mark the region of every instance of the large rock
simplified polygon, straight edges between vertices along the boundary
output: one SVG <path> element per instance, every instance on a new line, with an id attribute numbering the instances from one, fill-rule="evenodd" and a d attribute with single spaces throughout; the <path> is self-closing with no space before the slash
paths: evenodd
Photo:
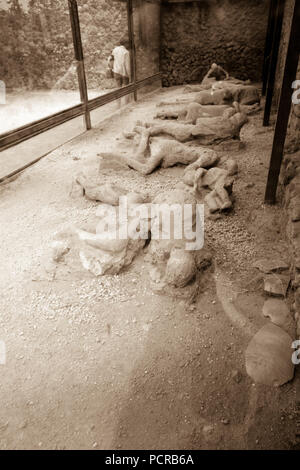
<path id="1" fill-rule="evenodd" d="M 280 327 L 293 336 L 295 331 L 295 327 L 289 308 L 283 300 L 274 298 L 269 298 L 271 299 L 266 300 L 262 308 L 262 312 L 265 317 L 269 318 L 272 323 Z"/>
<path id="2" fill-rule="evenodd" d="M 292 338 L 286 332 L 276 325 L 269 323 L 260 329 L 250 342 L 246 350 L 246 369 L 249 376 L 257 383 L 274 386 L 279 386 L 287 382 L 293 378 L 294 372 L 294 366 L 292 362 Z"/>

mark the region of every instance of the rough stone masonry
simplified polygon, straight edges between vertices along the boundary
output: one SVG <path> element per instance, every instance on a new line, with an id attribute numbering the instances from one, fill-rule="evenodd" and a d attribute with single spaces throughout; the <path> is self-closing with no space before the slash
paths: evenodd
<path id="1" fill-rule="evenodd" d="M 261 74 L 269 4 L 268 0 L 213 0 L 185 1 L 174 3 L 170 0 L 164 0 L 162 4 L 161 68 L 163 76 L 163 86 L 178 85 L 195 81 L 201 81 L 212 62 L 216 62 L 221 65 L 232 75 L 241 79 L 261 80 Z"/>

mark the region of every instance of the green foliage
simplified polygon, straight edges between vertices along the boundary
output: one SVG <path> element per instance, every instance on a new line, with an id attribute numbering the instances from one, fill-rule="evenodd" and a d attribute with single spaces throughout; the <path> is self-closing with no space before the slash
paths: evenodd
<path id="1" fill-rule="evenodd" d="M 74 65 L 74 53 L 67 0 L 29 0 L 27 9 L 23 8 L 23 3 L 18 0 L 7 0 L 8 8 L 0 10 L 1 49 L 0 58 L 0 79 L 4 81 L 8 90 L 57 88 L 72 89 L 78 89 L 76 69 Z M 78 0 L 83 47 L 85 57 L 88 85 L 89 89 L 107 86 L 105 75 L 107 57 L 127 30 L 127 19 L 126 4 L 104 0 Z"/>

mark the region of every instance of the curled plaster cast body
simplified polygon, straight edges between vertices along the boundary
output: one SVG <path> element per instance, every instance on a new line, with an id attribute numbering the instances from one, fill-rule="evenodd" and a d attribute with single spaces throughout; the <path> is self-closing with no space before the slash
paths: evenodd
<path id="1" fill-rule="evenodd" d="M 209 155 L 211 162 L 205 166 L 212 166 L 217 159 L 216 154 L 203 148 L 195 146 L 184 145 L 180 142 L 193 142 L 204 145 L 212 144 L 217 141 L 229 139 L 238 139 L 241 129 L 248 119 L 244 113 L 240 112 L 239 106 L 236 102 L 234 107 L 225 110 L 223 116 L 197 119 L 196 125 L 167 122 L 159 124 L 155 123 L 148 123 L 143 126 L 138 126 L 133 130 L 140 135 L 140 144 L 136 147 L 132 146 L 132 150 L 129 155 L 120 152 L 100 153 L 99 156 L 103 159 L 112 162 L 117 162 L 134 169 L 145 175 L 150 174 L 156 167 L 161 166 L 165 168 L 176 165 L 178 163 L 186 165 L 195 161 L 202 157 L 206 159 Z M 150 139 L 156 136 L 169 136 L 176 140 L 164 139 Z M 134 134 L 128 134 L 131 138 Z"/>
<path id="2" fill-rule="evenodd" d="M 207 117 L 201 117 L 197 119 L 195 125 L 187 123 L 173 122 L 163 122 L 159 124 L 155 122 L 145 124 L 150 130 L 150 135 L 168 135 L 181 142 L 188 142 L 196 139 L 198 142 L 207 145 L 212 144 L 215 140 L 234 138 L 239 138 L 241 128 L 248 120 L 247 115 L 241 111 L 239 104 L 235 102 L 232 107 L 226 108 L 221 116 Z"/>
<path id="3" fill-rule="evenodd" d="M 234 179 L 233 175 L 237 174 L 238 168 L 236 161 L 232 159 L 228 159 L 225 163 L 226 169 L 214 167 L 207 170 L 197 161 L 188 166 L 185 170 L 183 180 L 185 184 L 193 187 L 196 194 L 201 194 L 202 188 L 207 188 L 211 190 L 211 192 L 205 196 L 204 200 L 206 201 L 210 212 L 215 212 L 219 210 L 224 210 L 232 207 L 232 202 L 230 198 Z"/>
<path id="4" fill-rule="evenodd" d="M 239 83 L 239 81 L 234 79 L 227 80 L 219 81 L 212 80 L 210 84 L 209 90 L 206 84 L 204 90 L 202 85 L 191 86 L 185 91 L 194 92 L 194 95 L 188 98 L 182 98 L 169 102 L 164 101 L 158 104 L 160 106 L 180 104 L 186 105 L 192 102 L 204 105 L 230 105 L 235 101 L 243 105 L 248 105 L 248 106 L 260 103 L 260 97 L 258 88 L 246 82 Z"/>
<path id="5" fill-rule="evenodd" d="M 174 106 L 170 106 L 165 109 L 158 111 L 155 118 L 162 119 L 176 119 L 179 121 L 183 121 L 191 124 L 195 124 L 198 118 L 203 117 L 213 117 L 220 116 L 231 106 L 225 105 L 203 105 L 193 102 L 186 105 Z"/>
<path id="6" fill-rule="evenodd" d="M 149 270 L 152 281 L 151 285 L 154 291 L 164 294 L 169 295 L 188 298 L 194 298 L 197 294 L 199 287 L 199 271 L 208 267 L 211 263 L 211 255 L 205 250 L 200 246 L 193 244 L 192 249 L 189 249 L 192 238 L 196 239 L 201 229 L 199 226 L 199 219 L 197 215 L 197 200 L 193 191 L 187 189 L 184 186 L 161 192 L 152 200 L 153 204 L 158 204 L 161 208 L 160 214 L 155 216 L 153 221 L 159 232 L 154 238 L 152 234 L 146 259 L 150 263 Z M 182 216 L 178 217 L 179 213 L 175 214 L 170 225 L 166 221 L 170 216 L 168 209 L 171 204 Z M 192 231 L 187 232 L 183 229 L 189 224 Z M 191 211 L 185 212 L 186 205 L 191 206 Z M 176 236 L 180 233 L 180 237 Z"/>
<path id="7" fill-rule="evenodd" d="M 134 169 L 144 175 L 150 174 L 159 166 L 165 168 L 173 166 L 179 163 L 187 165 L 201 158 L 205 166 L 212 166 L 218 159 L 216 152 L 211 149 L 204 148 L 197 146 L 188 146 L 174 140 L 168 139 L 155 138 L 151 139 L 151 136 L 160 133 L 160 129 L 152 128 L 136 128 L 136 130 L 141 136 L 140 144 L 137 148 L 132 150 L 131 155 L 126 155 L 116 152 L 98 154 L 104 159 L 113 162 L 117 162 Z"/>

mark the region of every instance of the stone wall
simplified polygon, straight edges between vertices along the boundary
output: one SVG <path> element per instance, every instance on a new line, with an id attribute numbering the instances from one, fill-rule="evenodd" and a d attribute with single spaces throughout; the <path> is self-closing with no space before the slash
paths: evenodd
<path id="1" fill-rule="evenodd" d="M 286 155 L 283 164 L 281 175 L 281 181 L 285 189 L 284 194 L 284 200 L 287 218 L 287 236 L 289 241 L 290 251 L 291 266 L 292 288 L 294 292 L 294 305 L 293 305 L 295 317 L 297 324 L 297 334 L 300 338 L 300 152 Z"/>
<path id="2" fill-rule="evenodd" d="M 274 94 L 273 105 L 277 105 L 278 103 L 283 75 L 286 54 L 287 52 L 288 42 L 291 25 L 293 9 L 294 9 L 295 0 L 286 0 L 284 10 L 281 39 L 280 43 L 278 59 L 275 79 Z"/>
<path id="3" fill-rule="evenodd" d="M 272 110 L 275 114 L 278 107 L 280 94 L 287 51 L 293 11 L 294 10 L 295 0 L 286 0 L 283 21 L 281 39 L 280 43 L 277 67 L 276 71 L 274 93 L 272 105 Z M 300 149 L 300 104 L 292 103 L 290 118 L 289 123 L 286 140 L 286 150 L 289 152 L 295 152 Z M 300 81 L 300 61 L 299 61 L 296 79 Z M 300 91 L 297 95 L 298 102 L 300 97 Z"/>
<path id="4" fill-rule="evenodd" d="M 300 337 L 300 151 L 300 104 L 292 103 L 289 125 L 285 145 L 285 155 L 281 172 L 281 182 L 283 186 L 284 201 L 287 219 L 286 226 L 290 249 L 290 257 L 292 264 L 291 274 L 292 276 L 292 286 L 294 293 L 294 309 L 295 319 L 297 323 L 297 336 Z M 277 110 L 281 87 L 291 25 L 292 16 L 295 0 L 286 0 L 278 61 L 275 79 L 275 85 L 273 101 L 273 111 Z M 299 64 L 296 78 L 300 81 L 300 62 Z M 300 96 L 300 93 L 298 93 L 298 100 Z"/>
<path id="5" fill-rule="evenodd" d="M 269 0 L 205 0 L 181 2 L 171 2 L 167 0 L 162 3 L 161 67 L 164 86 L 177 85 L 202 79 L 212 62 L 216 62 L 223 66 L 233 75 L 242 79 L 249 78 L 254 81 L 260 81 L 261 77 L 269 4 Z"/>
<path id="6" fill-rule="evenodd" d="M 136 53 L 137 79 L 140 80 L 155 74 L 159 72 L 160 40 L 160 9 L 161 7 L 160 0 L 133 0 L 133 17 L 134 37 Z"/>
<path id="7" fill-rule="evenodd" d="M 292 103 L 292 105 L 289 123 L 287 138 L 287 146 L 289 150 L 294 152 L 300 150 L 300 91 L 299 89 L 296 95 L 297 103 Z M 296 78 L 300 84 L 300 61 L 299 59 L 297 75 Z M 298 89 L 300 88 L 298 85 Z"/>

